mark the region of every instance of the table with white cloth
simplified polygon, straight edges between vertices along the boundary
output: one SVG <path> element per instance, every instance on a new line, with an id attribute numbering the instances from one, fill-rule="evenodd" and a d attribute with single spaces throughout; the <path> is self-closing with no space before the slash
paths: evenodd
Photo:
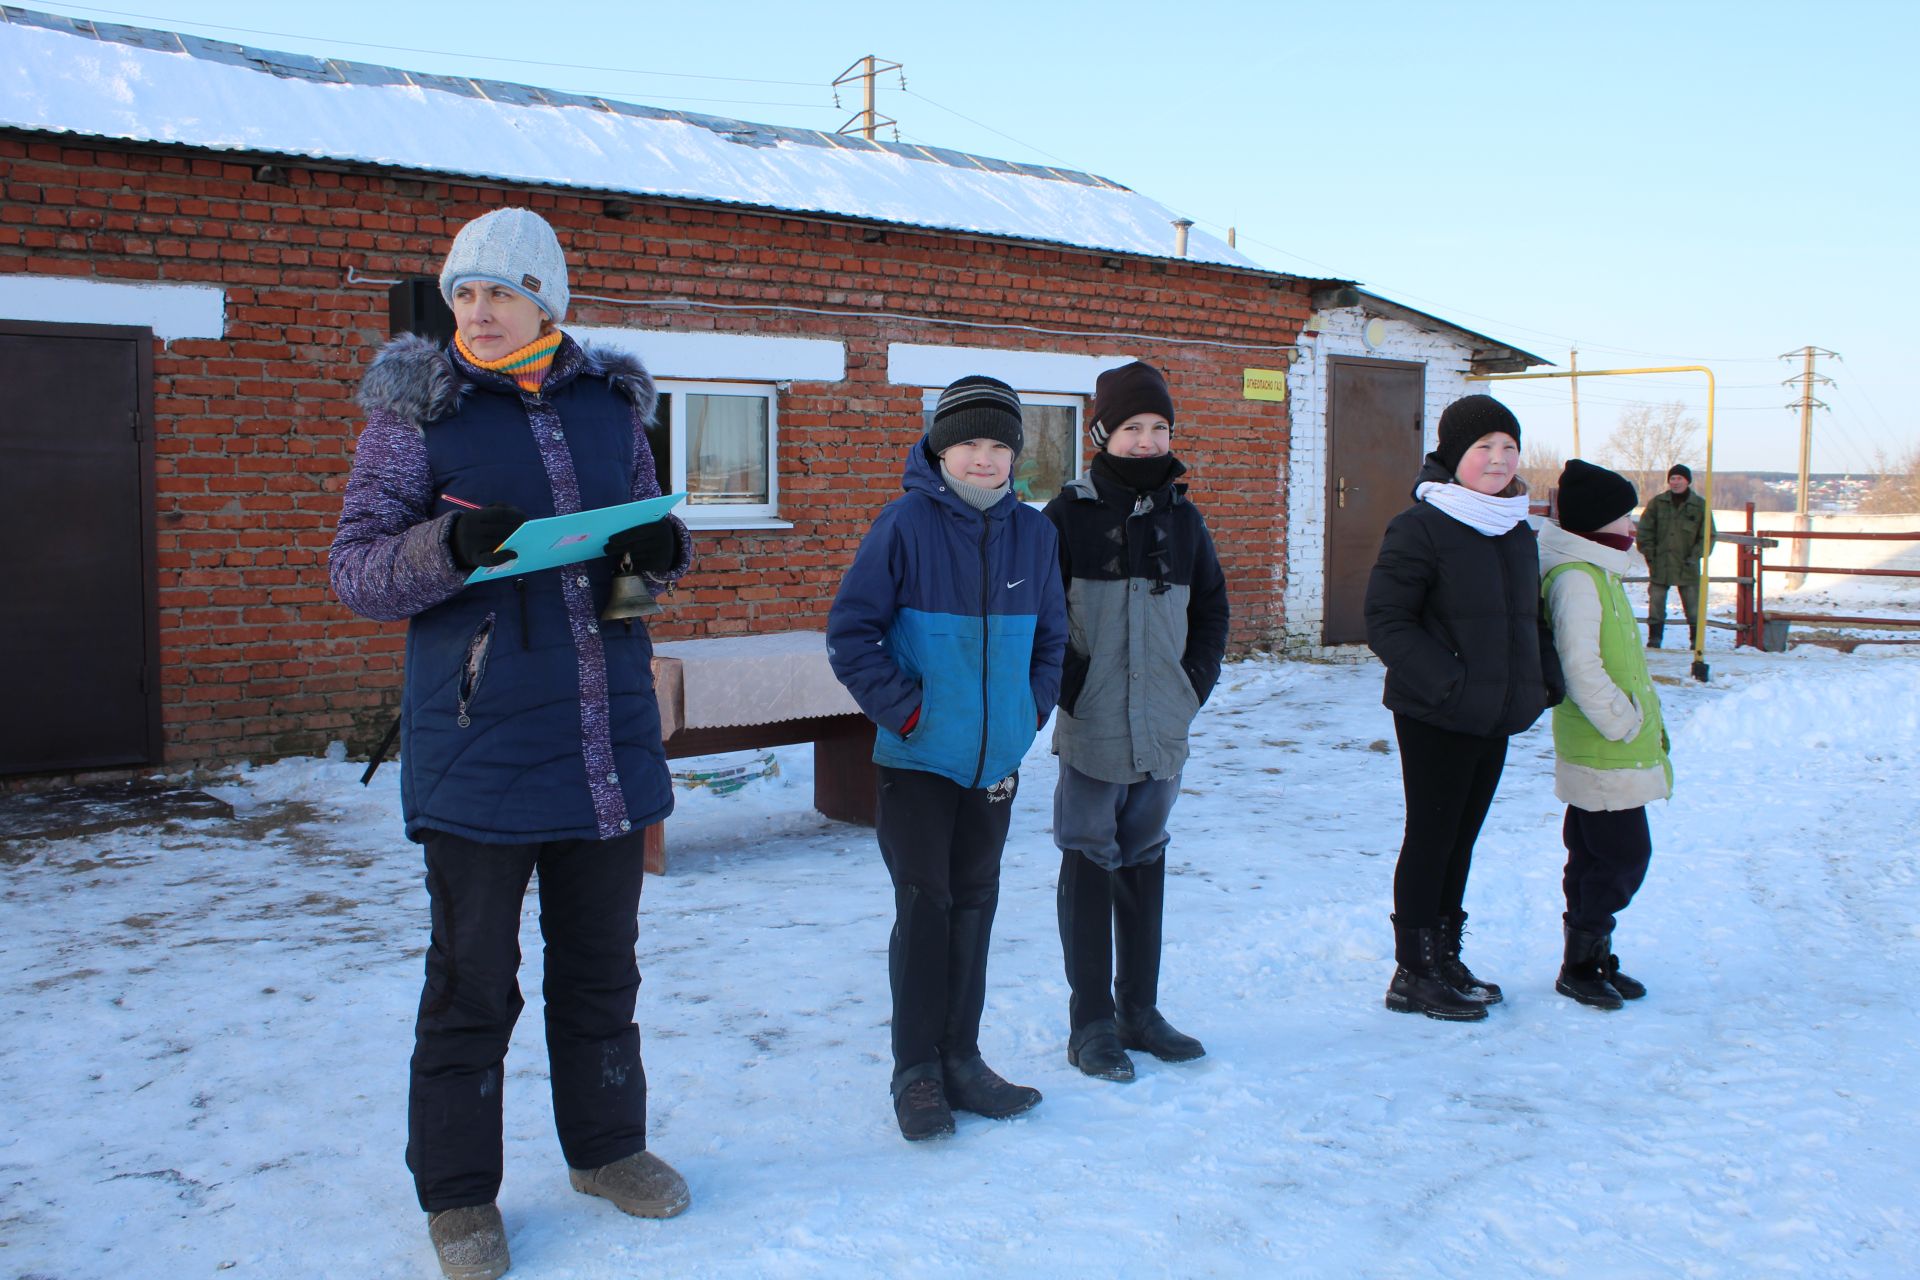
<path id="1" fill-rule="evenodd" d="M 811 742 L 814 749 L 814 806 L 821 814 L 837 820 L 872 826 L 877 796 L 877 776 L 872 760 L 874 728 L 830 670 L 824 632 L 786 632 L 657 642 L 653 665 L 665 750 L 669 759 Z M 647 857 L 649 871 L 665 870 L 665 834 L 658 825 L 648 830 Z"/>

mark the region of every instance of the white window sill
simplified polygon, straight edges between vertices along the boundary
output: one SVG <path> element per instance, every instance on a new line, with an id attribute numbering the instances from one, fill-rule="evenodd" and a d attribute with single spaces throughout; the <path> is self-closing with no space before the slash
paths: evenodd
<path id="1" fill-rule="evenodd" d="M 676 512 L 691 531 L 765 530 L 770 531 L 790 530 L 795 526 L 790 522 L 773 517 L 755 516 L 732 517 L 719 513 L 711 513 L 695 515 Z"/>

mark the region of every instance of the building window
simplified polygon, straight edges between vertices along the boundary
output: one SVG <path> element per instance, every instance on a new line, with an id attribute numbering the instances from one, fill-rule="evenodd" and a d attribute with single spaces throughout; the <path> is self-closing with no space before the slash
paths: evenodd
<path id="1" fill-rule="evenodd" d="M 663 380 L 658 382 L 659 401 L 648 436 L 663 492 L 687 492 L 685 515 L 689 518 L 774 518 L 777 514 L 777 421 L 775 391 L 767 385 Z"/>
<path id="2" fill-rule="evenodd" d="M 1066 482 L 1080 475 L 1081 416 L 1085 400 L 1078 396 L 1020 392 L 1023 414 L 1024 446 L 1011 478 L 1016 495 L 1024 502 L 1041 506 L 1058 494 Z M 928 390 L 923 399 L 925 426 L 930 429 L 940 390 Z"/>

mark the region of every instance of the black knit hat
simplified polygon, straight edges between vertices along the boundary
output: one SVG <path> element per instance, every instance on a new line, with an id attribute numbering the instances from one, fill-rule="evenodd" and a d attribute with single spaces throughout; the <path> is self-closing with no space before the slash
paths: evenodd
<path id="1" fill-rule="evenodd" d="M 1484 436 L 1495 432 L 1507 434 L 1518 444 L 1522 435 L 1517 418 L 1504 404 L 1487 395 L 1471 395 L 1450 403 L 1441 416 L 1434 456 L 1452 473 L 1456 471 L 1467 449 Z"/>
<path id="2" fill-rule="evenodd" d="M 1684 477 L 1690 485 L 1692 481 L 1692 474 L 1689 468 L 1684 464 L 1677 463 L 1668 469 L 1667 475 L 1669 479 L 1676 475 Z"/>
<path id="3" fill-rule="evenodd" d="M 1019 398 L 1008 384 L 984 375 L 969 375 L 956 380 L 940 394 L 926 438 L 927 447 L 936 457 L 953 446 L 974 439 L 989 439 L 1008 445 L 1017 457 L 1024 445 L 1023 420 Z"/>
<path id="4" fill-rule="evenodd" d="M 1627 478 L 1611 470 L 1575 458 L 1568 462 L 1558 480 L 1559 519 L 1562 528 L 1571 533 L 1593 533 L 1637 507 L 1637 490 Z"/>
<path id="5" fill-rule="evenodd" d="M 1111 431 L 1136 414 L 1152 412 L 1163 416 L 1171 426 L 1175 420 L 1174 407 L 1165 377 L 1154 367 L 1144 362 L 1136 361 L 1127 365 L 1102 372 L 1097 379 L 1089 435 L 1096 448 L 1104 448 Z"/>

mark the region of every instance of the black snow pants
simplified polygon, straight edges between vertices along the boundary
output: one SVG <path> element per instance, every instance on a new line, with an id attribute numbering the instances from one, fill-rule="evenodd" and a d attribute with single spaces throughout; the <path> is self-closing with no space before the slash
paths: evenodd
<path id="1" fill-rule="evenodd" d="M 961 1061 L 977 1055 L 990 937 L 998 897 L 1001 857 L 1009 826 L 1018 773 L 992 788 L 969 788 L 926 771 L 879 766 L 877 839 L 894 888 L 896 916 L 888 947 L 892 1014 L 893 1087 L 897 1090 L 917 1074 L 937 1074 L 942 1060 Z"/>
<path id="2" fill-rule="evenodd" d="M 502 1178 L 502 1091 L 506 1050 L 523 1002 L 517 980 L 522 906 L 530 878 L 537 868 L 544 961 L 543 991 L 553 1110 L 563 1157 L 571 1168 L 595 1168 L 645 1149 L 646 1086 L 633 1014 L 640 980 L 635 954 L 643 865 L 643 832 L 608 840 L 572 840 L 516 845 L 487 844 L 430 831 L 423 842 L 431 909 L 431 937 L 411 1063 L 407 1158 L 422 1209 L 432 1211 L 493 1202 Z"/>
<path id="3" fill-rule="evenodd" d="M 1401 937 L 1413 930 L 1439 928 L 1443 918 L 1461 914 L 1474 845 L 1502 776 L 1508 743 L 1506 735 L 1484 737 L 1452 732 L 1397 713 L 1394 718 L 1401 759 L 1406 810 L 1404 838 L 1394 878 L 1394 916 Z"/>

